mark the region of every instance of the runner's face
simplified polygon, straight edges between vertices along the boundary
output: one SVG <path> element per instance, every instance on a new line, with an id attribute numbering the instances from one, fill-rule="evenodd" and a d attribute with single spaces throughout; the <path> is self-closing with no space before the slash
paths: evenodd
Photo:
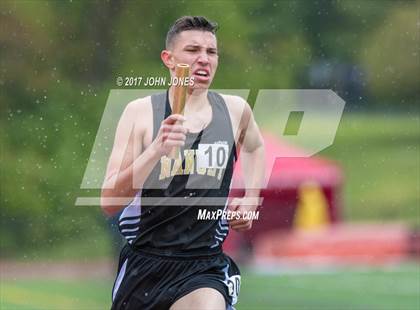
<path id="1" fill-rule="evenodd" d="M 208 31 L 194 30 L 187 30 L 189 31 L 184 31 L 178 34 L 175 38 L 172 50 L 172 55 L 175 63 L 184 63 L 190 65 L 190 76 L 194 78 L 194 84 L 193 88 L 209 88 L 210 85 L 214 77 L 218 64 L 217 40 L 214 34 Z"/>

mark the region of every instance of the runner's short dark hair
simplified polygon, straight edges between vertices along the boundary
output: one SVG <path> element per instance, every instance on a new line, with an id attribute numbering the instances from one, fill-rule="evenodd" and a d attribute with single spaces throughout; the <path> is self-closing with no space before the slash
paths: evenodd
<path id="1" fill-rule="evenodd" d="M 180 33 L 184 31 L 191 30 L 197 30 L 208 31 L 215 34 L 218 28 L 218 24 L 209 20 L 202 16 L 183 16 L 175 21 L 173 25 L 170 28 L 167 34 L 166 39 L 166 48 L 169 48 L 173 42 L 174 38 Z"/>

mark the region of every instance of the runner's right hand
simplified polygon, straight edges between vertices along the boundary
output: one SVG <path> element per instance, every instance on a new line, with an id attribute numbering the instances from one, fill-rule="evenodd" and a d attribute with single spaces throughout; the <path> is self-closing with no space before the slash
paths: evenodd
<path id="1" fill-rule="evenodd" d="M 170 153 L 173 147 L 181 147 L 185 145 L 187 129 L 182 125 L 186 118 L 182 115 L 178 114 L 173 114 L 168 117 L 162 121 L 160 128 L 156 137 L 151 146 L 157 153 L 160 157 L 166 155 Z"/>

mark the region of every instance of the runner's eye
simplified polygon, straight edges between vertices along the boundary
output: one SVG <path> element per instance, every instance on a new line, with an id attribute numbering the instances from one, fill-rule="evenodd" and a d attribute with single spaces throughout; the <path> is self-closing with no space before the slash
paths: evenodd
<path id="1" fill-rule="evenodd" d="M 199 50 L 196 48 L 187 48 L 186 51 L 189 52 L 195 52 Z"/>

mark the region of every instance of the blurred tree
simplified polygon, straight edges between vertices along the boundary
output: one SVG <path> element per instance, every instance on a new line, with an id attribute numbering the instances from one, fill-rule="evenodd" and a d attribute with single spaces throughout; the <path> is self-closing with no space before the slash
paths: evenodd
<path id="1" fill-rule="evenodd" d="M 390 11 L 387 17 L 383 22 L 381 26 L 373 30 L 367 38 L 362 49 L 360 60 L 368 71 L 369 87 L 373 95 L 382 103 L 393 104 L 397 103 L 404 104 L 418 104 L 420 93 L 420 40 L 419 36 L 420 30 L 420 2 L 415 2 L 407 3 L 403 7 Z"/>

